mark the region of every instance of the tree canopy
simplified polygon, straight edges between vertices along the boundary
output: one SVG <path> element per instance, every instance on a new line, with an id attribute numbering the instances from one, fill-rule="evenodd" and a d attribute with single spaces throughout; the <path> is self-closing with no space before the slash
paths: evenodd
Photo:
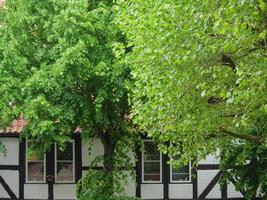
<path id="1" fill-rule="evenodd" d="M 222 161 L 221 167 L 227 180 L 235 182 L 236 188 L 245 193 L 247 198 L 255 197 L 257 189 L 266 196 L 267 180 L 266 164 L 267 132 L 267 4 L 265 0 L 123 0 L 114 1 L 106 0 L 85 0 L 73 1 L 51 0 L 7 0 L 4 8 L 0 10 L 0 127 L 6 127 L 14 119 L 23 116 L 28 123 L 22 135 L 27 139 L 37 139 L 36 145 L 41 151 L 49 149 L 55 141 L 63 147 L 77 127 L 81 129 L 84 137 L 100 137 L 105 149 L 103 172 L 90 171 L 79 187 L 79 199 L 117 199 L 114 185 L 121 176 L 120 169 L 131 165 L 125 149 L 133 147 L 135 135 L 130 133 L 131 124 L 129 118 L 130 108 L 127 94 L 131 94 L 131 115 L 134 122 L 140 130 L 160 143 L 160 149 L 165 153 L 180 156 L 179 163 L 184 163 L 193 158 L 196 163 L 207 155 L 219 151 Z M 88 191 L 94 191 L 90 197 L 84 195 Z M 255 171 L 255 176 L 250 175 L 248 169 Z"/>
<path id="2" fill-rule="evenodd" d="M 24 1 L 6 1 L 7 8 L 1 12 L 1 66 L 0 70 L 1 92 L 1 123 L 17 118 L 22 112 L 29 125 L 25 128 L 30 129 L 31 135 L 37 135 L 49 140 L 57 138 L 56 130 L 59 135 L 72 132 L 79 126 L 82 128 L 83 132 L 92 133 L 107 131 L 113 131 L 123 129 L 124 115 L 128 111 L 127 92 L 124 84 L 129 76 L 129 69 L 116 61 L 112 48 L 120 39 L 119 29 L 112 23 L 112 16 L 107 5 L 103 3 L 89 3 L 85 1 L 74 2 L 70 1 Z M 118 123 L 119 119 L 123 123 Z"/>
<path id="3" fill-rule="evenodd" d="M 127 166 L 130 162 L 124 148 L 132 148 L 129 131 L 130 123 L 125 118 L 129 112 L 127 82 L 131 81 L 129 67 L 117 58 L 113 49 L 121 43 L 125 43 L 125 39 L 117 26 L 113 21 L 114 15 L 112 8 L 112 1 L 89 1 L 85 0 L 73 1 L 51 0 L 46 1 L 34 0 L 7 0 L 4 8 L 0 10 L 0 97 L 0 127 L 7 127 L 12 120 L 22 116 L 27 121 L 27 125 L 23 131 L 23 137 L 27 139 L 35 139 L 35 145 L 42 152 L 50 148 L 52 143 L 56 142 L 63 147 L 65 142 L 69 140 L 78 126 L 81 130 L 84 138 L 98 136 L 101 140 L 105 148 L 103 176 L 106 180 L 98 180 L 101 176 L 95 176 L 93 180 L 105 182 L 102 186 L 106 188 L 105 193 L 98 194 L 111 198 L 114 193 L 113 180 L 116 169 Z"/>
<path id="4" fill-rule="evenodd" d="M 173 144 L 169 147 L 162 147 L 163 153 L 168 150 L 170 154 L 181 154 L 181 163 L 192 158 L 203 159 L 207 154 L 216 152 L 219 148 L 221 153 L 228 148 L 230 144 L 240 143 L 245 145 L 255 143 L 266 151 L 267 143 L 267 57 L 267 2 L 263 0 L 238 1 L 234 0 L 183 0 L 179 1 L 173 0 L 148 0 L 128 1 L 120 0 L 120 5 L 118 22 L 125 33 L 132 51 L 127 57 L 127 62 L 132 65 L 135 82 L 133 88 L 133 105 L 132 116 L 135 123 L 150 136 L 163 143 L 170 141 Z M 260 182 L 261 191 L 266 193 L 266 164 L 261 173 Z M 244 166 L 249 158 L 248 148 L 242 155 L 237 158 Z"/>

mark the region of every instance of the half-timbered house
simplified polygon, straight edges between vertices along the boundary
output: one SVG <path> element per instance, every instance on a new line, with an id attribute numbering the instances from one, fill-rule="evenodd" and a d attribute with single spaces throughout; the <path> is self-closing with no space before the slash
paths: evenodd
<path id="1" fill-rule="evenodd" d="M 46 153 L 42 159 L 32 156 L 30 157 L 26 155 L 27 149 L 30 145 L 28 142 L 21 139 L 20 134 L 25 124 L 24 119 L 14 120 L 11 127 L 6 131 L 0 131 L 0 139 L 7 149 L 6 155 L 0 154 L 0 200 L 13 199 L 65 199 L 75 199 L 75 184 L 86 172 L 90 164 L 96 156 L 103 154 L 103 147 L 99 139 L 95 138 L 90 143 L 82 141 L 80 133 L 74 134 L 73 139 L 66 147 L 64 151 L 60 151 L 56 144 Z M 125 189 L 127 193 L 131 196 L 141 197 L 143 199 L 152 199 L 156 200 L 163 199 L 167 200 L 190 199 L 243 199 L 242 193 L 236 192 L 232 184 L 225 185 L 221 190 L 218 181 L 221 175 L 219 168 L 219 161 L 213 156 L 209 156 L 204 160 L 198 163 L 197 169 L 191 168 L 191 163 L 179 169 L 174 169 L 167 163 L 169 159 L 168 156 L 162 154 L 157 150 L 157 146 L 150 140 L 144 139 L 144 150 L 136 152 L 136 160 L 135 164 L 136 176 L 135 181 L 129 178 L 129 182 Z M 91 145 L 90 155 L 88 148 Z"/>

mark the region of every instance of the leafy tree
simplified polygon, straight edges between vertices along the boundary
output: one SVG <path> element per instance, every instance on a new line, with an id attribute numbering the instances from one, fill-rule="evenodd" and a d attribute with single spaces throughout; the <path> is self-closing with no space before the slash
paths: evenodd
<path id="1" fill-rule="evenodd" d="M 106 0 L 99 0 L 89 1 L 85 0 L 73 1 L 51 0 L 6 0 L 5 8 L 0 11 L 0 97 L 0 123 L 0 127 L 6 127 L 13 119 L 18 118 L 22 114 L 28 123 L 23 132 L 23 137 L 27 139 L 35 139 L 35 146 L 42 152 L 50 148 L 52 143 L 56 142 L 63 148 L 65 142 L 69 140 L 77 127 L 81 129 L 84 138 L 100 137 L 104 147 L 102 179 L 92 179 L 103 183 L 97 185 L 107 189 L 97 195 L 113 198 L 117 191 L 116 178 L 124 178 L 118 175 L 120 169 L 130 167 L 129 159 L 125 151 L 131 149 L 133 140 L 129 131 L 131 125 L 125 116 L 129 114 L 129 108 L 126 84 L 130 81 L 130 72 L 129 67 L 118 59 L 115 55 L 113 47 L 126 42 L 117 25 L 113 23 L 114 13 L 112 7 L 112 1 Z M 93 199 L 88 196 L 83 196 L 82 199 Z M 87 188 L 79 188 L 81 192 Z M 122 195 L 117 192 L 117 196 Z"/>
<path id="2" fill-rule="evenodd" d="M 231 156 L 238 154 L 230 163 L 234 164 L 238 162 L 234 159 L 244 158 L 238 164 L 246 166 L 245 161 L 257 159 L 258 169 L 264 169 L 255 174 L 257 183 L 251 188 L 246 186 L 248 180 L 241 180 L 245 173 L 245 168 L 241 167 L 231 174 L 240 181 L 236 186 L 247 194 L 247 198 L 253 196 L 258 188 L 266 197 L 266 167 L 265 163 L 267 143 L 266 121 L 267 117 L 267 6 L 266 0 L 251 0 L 247 1 L 237 0 L 137 0 L 120 0 L 117 8 L 119 15 L 118 22 L 126 34 L 131 52 L 125 60 L 132 65 L 135 82 L 133 88 L 133 109 L 132 114 L 134 122 L 139 125 L 140 129 L 146 131 L 152 138 L 156 138 L 163 142 L 170 141 L 174 144 L 170 147 L 161 147 L 164 152 L 168 150 L 170 154 L 181 154 L 181 164 L 193 157 L 203 159 L 207 154 L 216 152 L 219 148 L 221 153 L 225 150 L 227 164 Z M 226 147 L 234 147 L 232 151 Z"/>
<path id="3" fill-rule="evenodd" d="M 224 149 L 224 157 L 221 163 L 221 169 L 224 175 L 222 182 L 223 184 L 228 181 L 231 181 L 236 187 L 238 191 L 239 191 L 248 199 L 256 197 L 258 189 L 259 187 L 261 193 L 266 196 L 267 184 L 267 158 L 266 160 L 267 150 L 264 145 L 256 143 L 247 143 L 243 142 L 238 144 L 230 143 L 226 146 L 228 147 Z"/>

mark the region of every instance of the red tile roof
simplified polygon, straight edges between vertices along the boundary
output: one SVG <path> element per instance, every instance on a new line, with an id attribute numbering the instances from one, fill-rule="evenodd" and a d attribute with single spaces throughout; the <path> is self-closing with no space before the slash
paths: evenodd
<path id="1" fill-rule="evenodd" d="M 0 7 L 4 6 L 5 0 L 0 0 Z"/>
<path id="2" fill-rule="evenodd" d="M 3 134 L 20 134 L 25 126 L 26 124 L 26 120 L 22 118 L 21 119 L 13 120 L 13 121 L 10 127 L 9 127 L 5 130 L 1 130 L 0 128 L 0 132 L 1 136 Z M 78 126 L 74 132 L 76 133 L 80 133 L 81 132 L 81 128 L 79 127 Z"/>
<path id="3" fill-rule="evenodd" d="M 19 134 L 23 131 L 22 130 L 26 124 L 26 123 L 25 119 L 16 119 L 18 120 L 13 120 L 13 121 L 10 127 L 9 127 L 5 130 L 0 130 L 0 134 Z"/>

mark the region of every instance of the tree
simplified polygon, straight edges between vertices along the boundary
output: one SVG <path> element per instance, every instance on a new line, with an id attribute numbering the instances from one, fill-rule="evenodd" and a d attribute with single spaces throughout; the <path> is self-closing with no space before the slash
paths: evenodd
<path id="1" fill-rule="evenodd" d="M 106 188 L 103 193 L 97 195 L 108 197 L 106 199 L 121 195 L 117 193 L 116 178 L 121 178 L 119 169 L 129 167 L 130 163 L 125 150 L 133 147 L 133 141 L 132 136 L 129 132 L 131 125 L 125 118 L 129 112 L 127 82 L 131 81 L 129 67 L 118 59 L 113 51 L 113 47 L 121 43 L 125 43 L 125 39 L 117 26 L 113 21 L 114 15 L 112 7 L 112 1 L 106 0 L 99 0 L 89 1 L 85 0 L 73 1 L 49 0 L 44 1 L 36 0 L 7 0 L 5 8 L 1 10 L 0 45 L 0 116 L 1 127 L 6 127 L 14 119 L 22 115 L 28 123 L 23 132 L 23 137 L 27 139 L 35 139 L 35 146 L 42 152 L 50 148 L 52 143 L 56 142 L 63 148 L 65 142 L 71 138 L 71 134 L 78 126 L 82 131 L 83 138 L 91 138 L 95 136 L 100 138 L 104 147 L 103 167 L 102 176 L 106 179 L 92 179 L 102 183 L 101 187 Z M 83 195 L 82 199 L 93 199 Z M 87 188 L 78 188 L 84 192 Z"/>
<path id="2" fill-rule="evenodd" d="M 133 50 L 127 57 L 127 62 L 131 64 L 135 81 L 133 88 L 133 105 L 132 116 L 135 123 L 150 136 L 163 142 L 170 141 L 175 144 L 170 147 L 161 147 L 164 152 L 168 150 L 170 154 L 181 154 L 181 164 L 193 157 L 203 159 L 207 154 L 216 152 L 219 148 L 222 154 L 225 149 L 227 157 L 233 153 L 225 147 L 234 145 L 238 148 L 251 149 L 250 153 L 246 150 L 242 153 L 248 160 L 253 152 L 262 165 L 265 158 L 255 148 L 263 148 L 266 153 L 267 143 L 266 139 L 267 99 L 267 3 L 263 0 L 237 1 L 215 0 L 170 0 L 164 1 L 160 0 L 132 1 L 120 0 L 118 10 L 119 15 L 118 22 L 126 34 L 129 46 Z M 261 165 L 264 169 L 258 174 L 257 183 L 252 192 L 243 187 L 249 198 L 259 188 L 266 197 L 266 176 L 263 178 L 267 166 Z M 243 143 L 240 147 L 235 143 Z M 237 188 L 241 188 L 242 180 Z M 245 166 L 245 161 L 239 163 Z"/>
<path id="3" fill-rule="evenodd" d="M 238 191 L 239 191 L 248 199 L 256 197 L 259 187 L 262 192 L 262 194 L 266 196 L 267 184 L 267 168 L 266 170 L 267 162 L 266 156 L 267 154 L 267 150 L 265 146 L 261 144 L 255 142 L 251 143 L 247 143 L 243 142 L 238 144 L 230 143 L 225 146 L 227 147 L 223 149 L 224 155 L 221 164 L 221 169 L 224 175 L 222 183 L 228 180 L 232 182 L 236 187 Z"/>

